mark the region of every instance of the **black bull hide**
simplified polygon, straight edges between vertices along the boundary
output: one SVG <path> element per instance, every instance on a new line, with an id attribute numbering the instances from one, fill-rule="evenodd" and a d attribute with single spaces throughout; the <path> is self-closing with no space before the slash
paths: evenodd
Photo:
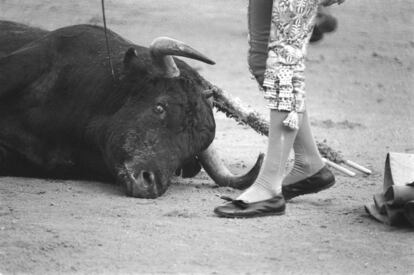
<path id="1" fill-rule="evenodd" d="M 0 175 L 69 178 L 84 178 L 118 182 L 124 186 L 128 195 L 144 198 L 156 198 L 165 192 L 174 173 L 181 170 L 183 176 L 193 177 L 200 171 L 199 158 L 215 137 L 215 123 L 211 106 L 203 92 L 212 87 L 199 74 L 184 62 L 166 55 L 156 58 L 148 48 L 135 45 L 109 30 L 108 35 L 114 71 L 112 76 L 108 59 L 103 28 L 87 25 L 70 26 L 50 32 L 11 22 L 1 21 L 0 26 Z M 255 167 L 233 187 L 246 187 L 253 182 L 260 168 L 260 159 Z M 177 68 L 180 74 L 172 76 L 169 72 L 177 73 Z M 172 64 L 172 72 L 167 69 Z M 216 182 L 220 185 L 228 184 Z"/>

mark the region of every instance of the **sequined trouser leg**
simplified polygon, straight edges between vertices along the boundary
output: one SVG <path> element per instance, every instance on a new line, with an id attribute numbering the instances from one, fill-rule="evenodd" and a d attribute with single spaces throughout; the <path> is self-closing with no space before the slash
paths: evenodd
<path id="1" fill-rule="evenodd" d="M 264 95 L 268 102 L 268 108 L 283 112 L 288 112 L 284 125 L 293 129 L 298 129 L 298 122 L 297 113 L 304 112 L 305 108 L 305 79 L 304 77 L 306 49 L 312 32 L 313 25 L 313 21 L 317 12 L 318 0 L 273 0 L 270 16 L 270 28 L 265 26 L 259 27 L 260 21 L 269 19 L 269 10 L 265 11 L 265 7 L 270 8 L 269 1 L 263 0 L 251 0 L 249 4 L 249 13 L 260 12 L 263 14 L 263 18 L 253 20 L 249 15 L 249 22 L 250 34 L 249 41 L 251 48 L 249 52 L 249 64 L 253 70 L 256 67 L 255 60 L 261 62 L 255 56 L 256 52 L 263 50 L 263 35 L 268 34 L 268 39 L 266 65 L 263 82 Z M 256 68 L 255 76 L 261 83 L 260 72 Z M 256 1 L 262 3 L 261 7 Z"/>

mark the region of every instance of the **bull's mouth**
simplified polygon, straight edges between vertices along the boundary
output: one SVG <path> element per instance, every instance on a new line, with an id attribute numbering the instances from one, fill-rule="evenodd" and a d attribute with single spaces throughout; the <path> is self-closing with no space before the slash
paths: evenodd
<path id="1" fill-rule="evenodd" d="M 147 169 L 132 169 L 129 164 L 125 164 L 118 174 L 118 177 L 125 189 L 128 196 L 136 197 L 137 198 L 154 199 L 164 194 L 170 184 L 169 178 L 163 177 L 158 172 Z"/>

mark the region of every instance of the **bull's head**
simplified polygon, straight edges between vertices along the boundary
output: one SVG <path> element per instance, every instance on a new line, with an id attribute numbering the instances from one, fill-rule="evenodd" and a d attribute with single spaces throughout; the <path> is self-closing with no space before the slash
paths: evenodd
<path id="1" fill-rule="evenodd" d="M 103 149 L 105 158 L 109 167 L 113 167 L 113 172 L 117 178 L 126 188 L 128 194 L 135 197 L 146 198 L 156 198 L 165 192 L 175 172 L 182 169 L 189 176 L 195 175 L 200 169 L 199 160 L 217 185 L 245 188 L 253 182 L 259 172 L 262 156 L 260 156 L 256 165 L 247 175 L 238 177 L 233 175 L 223 165 L 212 145 L 215 133 L 215 124 L 211 105 L 208 98 L 211 94 L 207 92 L 211 87 L 198 73 L 182 61 L 173 59 L 173 55 L 191 58 L 210 64 L 215 63 L 195 50 L 181 42 L 167 38 L 157 38 L 151 45 L 149 52 L 137 52 L 133 47 L 125 53 L 123 64 L 124 69 L 117 93 L 123 98 L 121 106 L 113 116 L 107 128 Z"/>

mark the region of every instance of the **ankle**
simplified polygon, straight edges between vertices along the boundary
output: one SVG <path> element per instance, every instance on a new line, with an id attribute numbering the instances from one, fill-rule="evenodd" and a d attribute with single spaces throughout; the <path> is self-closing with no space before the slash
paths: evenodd
<path id="1" fill-rule="evenodd" d="M 325 164 L 321 161 L 319 162 L 303 162 L 297 163 L 296 161 L 292 169 L 289 174 L 285 177 L 282 184 L 287 185 L 307 178 L 315 174 L 323 168 Z"/>
<path id="2" fill-rule="evenodd" d="M 310 157 L 299 156 L 295 156 L 295 159 L 292 171 L 301 174 L 313 174 L 317 172 L 324 167 L 325 164 L 320 156 Z"/>
<path id="3" fill-rule="evenodd" d="M 261 179 L 257 179 L 256 182 L 241 194 L 240 193 L 239 197 L 236 199 L 245 201 L 249 203 L 266 200 L 272 198 L 281 193 L 281 185 L 278 185 L 278 188 L 274 188 L 270 185 L 265 182 L 262 182 Z"/>

